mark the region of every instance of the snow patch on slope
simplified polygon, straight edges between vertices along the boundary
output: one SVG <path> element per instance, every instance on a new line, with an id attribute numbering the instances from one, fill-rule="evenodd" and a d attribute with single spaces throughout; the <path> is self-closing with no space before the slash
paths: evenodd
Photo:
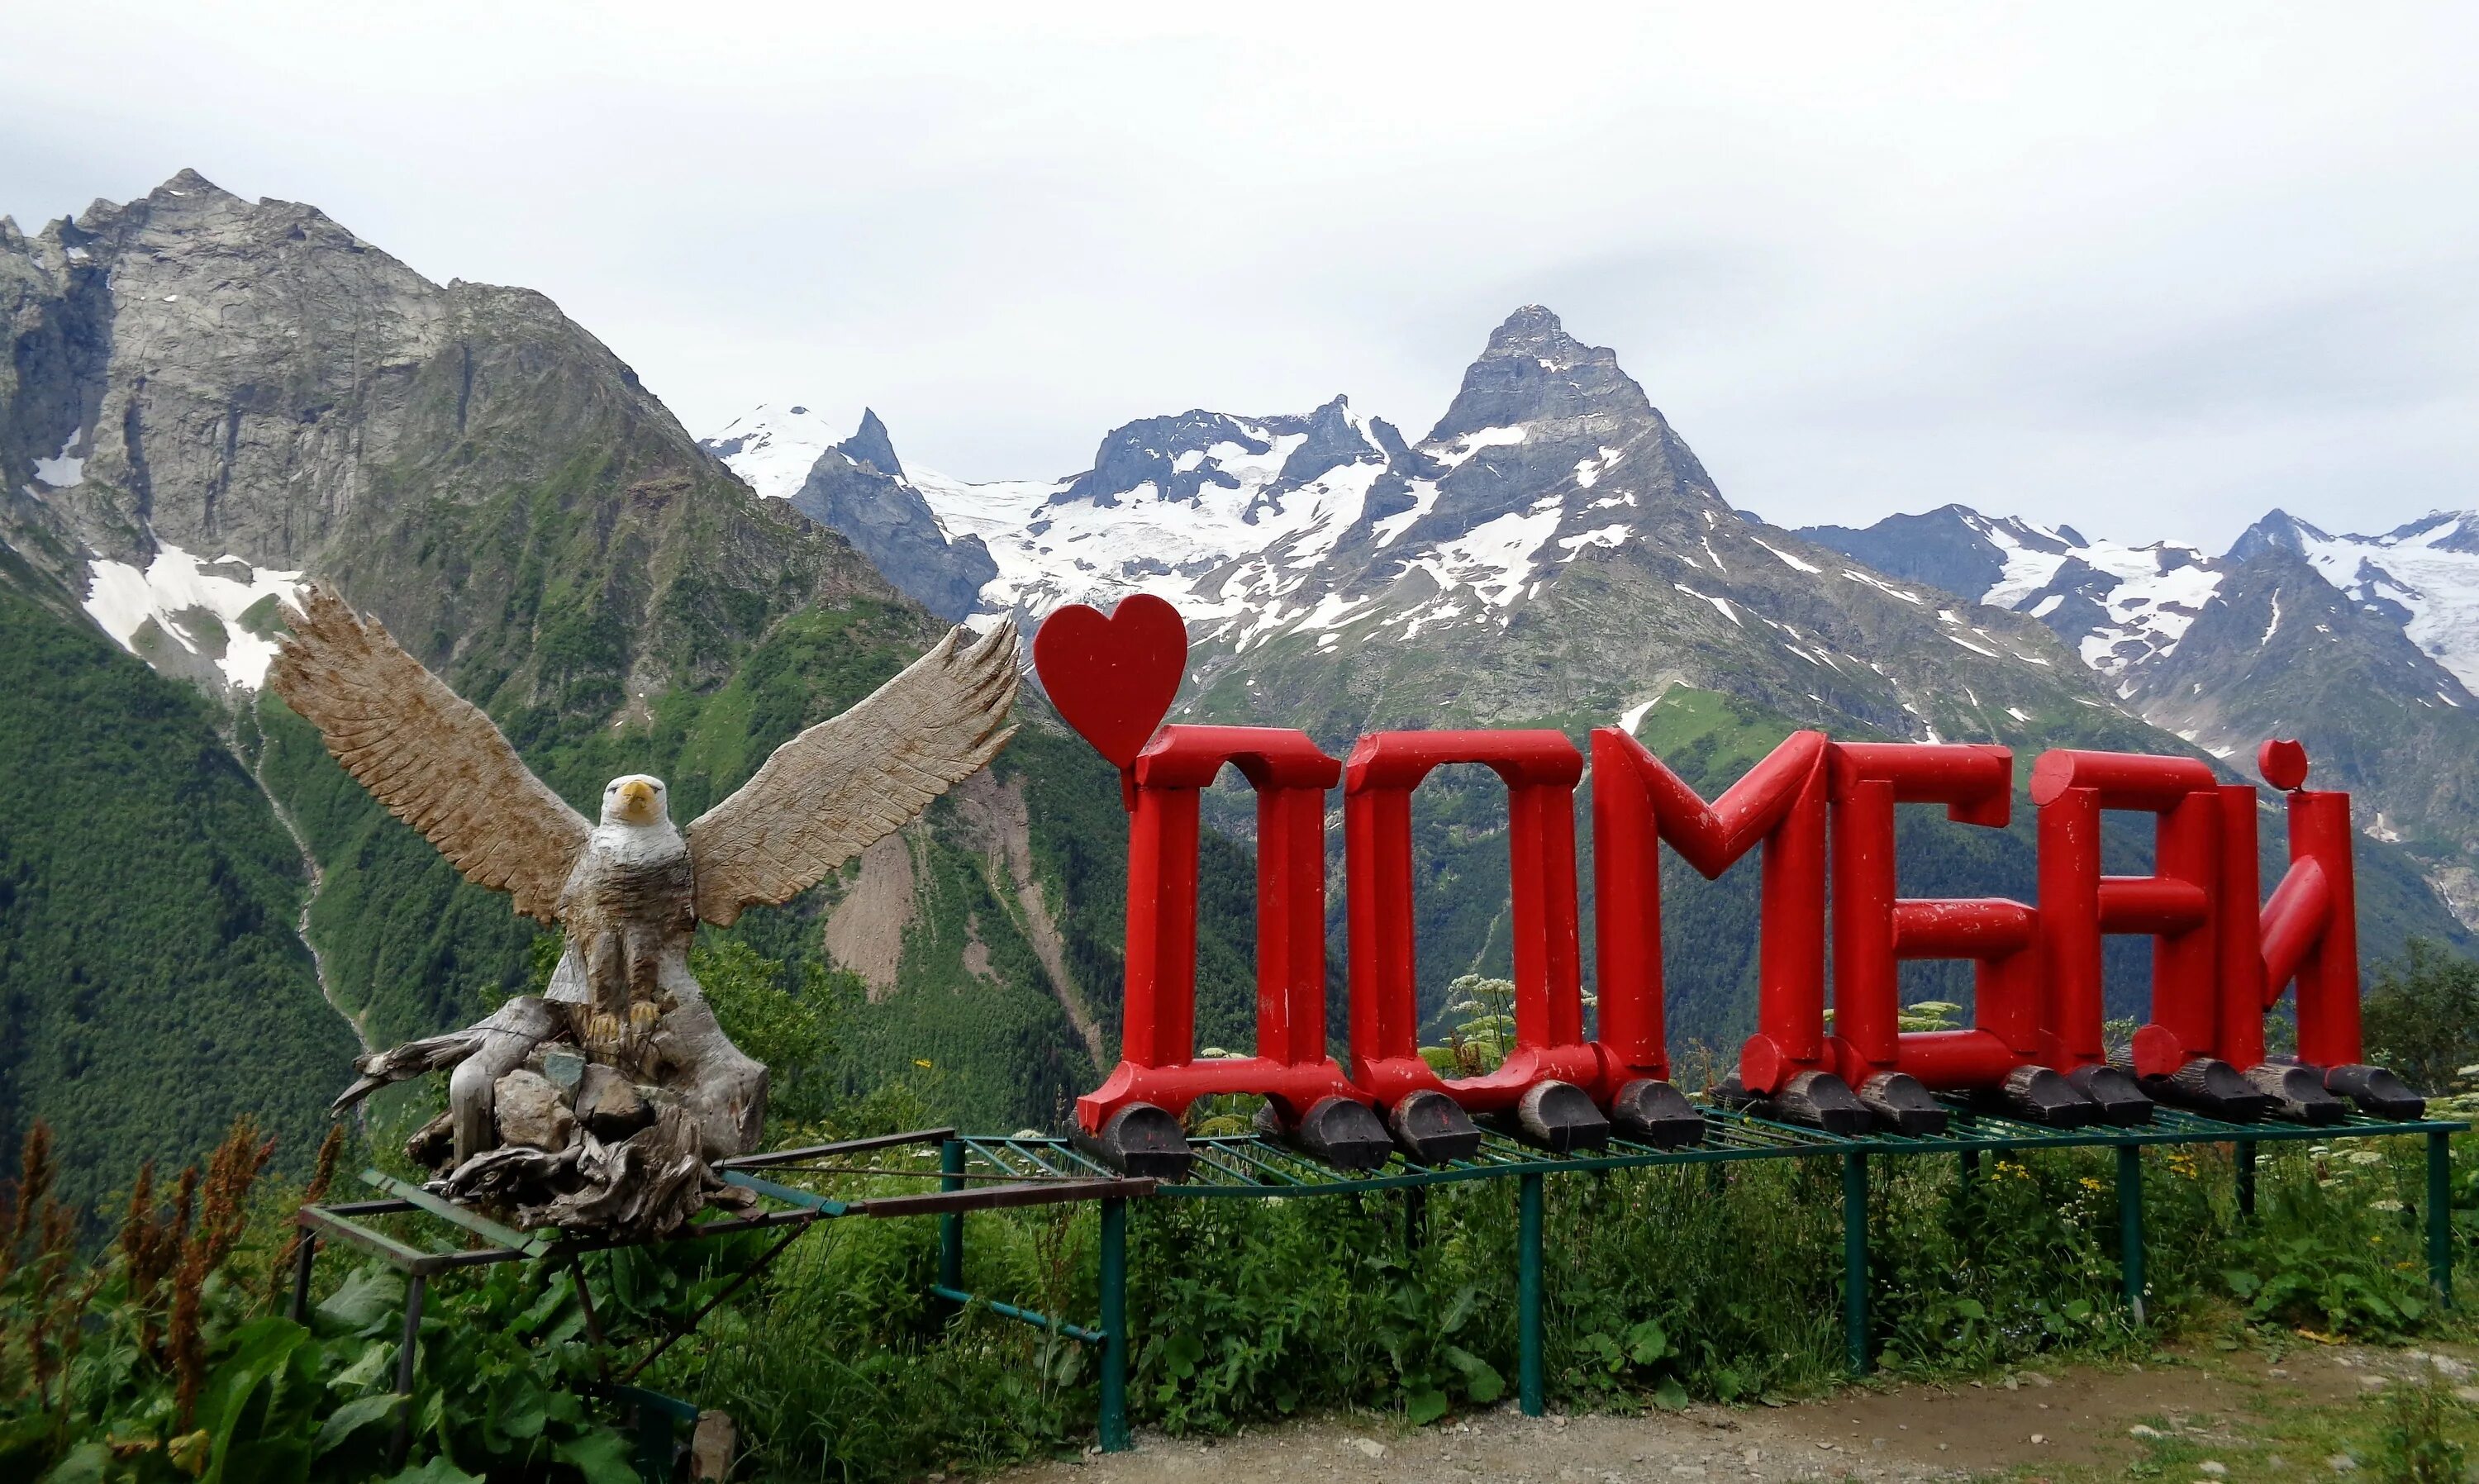
<path id="1" fill-rule="evenodd" d="M 1150 478 L 1108 499 L 1066 498 L 1074 479 L 972 484 L 926 470 L 914 470 L 911 479 L 948 531 L 981 536 L 1000 570 L 982 595 L 991 607 L 1043 613 L 1067 602 L 1089 601 L 1105 606 L 1136 591 L 1175 601 L 1192 623 L 1233 619 L 1245 610 L 1272 611 L 1360 518 L 1371 486 L 1386 467 L 1377 457 L 1337 466 L 1301 485 L 1278 489 L 1280 472 L 1307 436 L 1240 423 L 1265 452 L 1229 440 L 1178 453 L 1171 461 L 1175 472 L 1214 473 L 1186 498 L 1174 498 Z"/>
<path id="2" fill-rule="evenodd" d="M 2380 536 L 2349 535 L 2333 536 L 2293 522 L 2305 557 L 2330 582 L 2358 601 L 2407 610 L 2404 631 L 2411 640 L 2469 687 L 2479 690 L 2479 512 L 2438 512 Z"/>
<path id="3" fill-rule="evenodd" d="M 274 642 L 243 627 L 242 615 L 269 598 L 294 599 L 303 573 L 256 569 L 230 554 L 209 563 L 178 548 L 159 541 L 157 554 L 145 569 L 106 559 L 91 563 L 90 588 L 82 606 L 104 631 L 133 653 L 140 653 L 139 635 L 150 624 L 190 653 L 209 657 L 230 684 L 249 690 L 260 689 L 277 648 Z"/>
<path id="4" fill-rule="evenodd" d="M 703 443 L 761 497 L 787 499 L 799 492 L 821 454 L 846 435 L 806 406 L 767 404 L 752 410 Z"/>
<path id="5" fill-rule="evenodd" d="M 35 458 L 34 463 L 34 476 L 37 481 L 54 491 L 64 490 L 77 486 L 83 479 L 84 458 L 72 455 L 79 437 L 74 433 L 63 446 L 58 455 L 52 458 Z"/>
<path id="6" fill-rule="evenodd" d="M 2066 525 L 2047 526 L 2017 518 L 1996 519 L 1966 511 L 1963 521 L 1996 549 L 2005 566 L 1997 582 L 1976 597 L 1979 601 L 2047 619 L 2076 597 L 2088 599 L 2101 612 L 2077 642 L 2081 654 L 2096 671 L 2112 678 L 2171 652 L 2223 580 L 2224 571 L 2196 548 L 2166 541 L 2138 547 L 2108 540 L 2091 540 Z"/>

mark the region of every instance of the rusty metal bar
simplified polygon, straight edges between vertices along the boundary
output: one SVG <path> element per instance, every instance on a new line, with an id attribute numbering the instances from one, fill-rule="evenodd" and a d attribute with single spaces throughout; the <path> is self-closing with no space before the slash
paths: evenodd
<path id="1" fill-rule="evenodd" d="M 938 1128 L 859 1139 L 742 1156 L 716 1162 L 715 1167 L 722 1170 L 761 1168 L 772 1165 L 905 1145 L 940 1143 L 955 1137 L 956 1129 Z"/>

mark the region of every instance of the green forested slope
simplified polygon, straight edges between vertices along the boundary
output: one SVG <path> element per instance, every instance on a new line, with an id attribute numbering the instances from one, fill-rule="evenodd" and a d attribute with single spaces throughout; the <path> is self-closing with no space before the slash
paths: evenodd
<path id="1" fill-rule="evenodd" d="M 0 1160 L 13 1161 L 26 1122 L 49 1119 L 68 1168 L 68 1194 L 91 1203 L 143 1159 L 179 1160 L 214 1143 L 237 1113 L 253 1113 L 296 1160 L 316 1145 L 331 1093 L 355 1046 L 345 1023 L 322 1002 L 311 960 L 293 929 L 306 884 L 300 857 L 249 777 L 217 738 L 215 713 L 191 686 L 159 677 L 83 624 L 60 616 L 0 580 Z"/>

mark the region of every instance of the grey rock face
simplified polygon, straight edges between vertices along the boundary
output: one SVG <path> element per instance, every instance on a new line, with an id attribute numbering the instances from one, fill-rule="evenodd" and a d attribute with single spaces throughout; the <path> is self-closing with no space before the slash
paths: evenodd
<path id="1" fill-rule="evenodd" d="M 893 448 L 885 425 L 873 409 L 864 408 L 862 421 L 855 434 L 836 447 L 838 450 L 856 463 L 875 469 L 879 473 L 901 479 L 905 473 Z"/>
<path id="2" fill-rule="evenodd" d="M 1424 441 L 1435 445 L 1485 428 L 1595 419 L 1606 420 L 1611 428 L 1656 415 L 1642 388 L 1620 368 L 1613 348 L 1586 345 L 1567 332 L 1556 314 L 1535 304 L 1518 309 L 1492 333 L 1481 355 L 1468 368 L 1454 400 Z"/>
<path id="3" fill-rule="evenodd" d="M 890 593 L 842 544 L 785 513 L 759 507 L 603 345 L 532 291 L 459 282 L 437 286 L 306 204 L 241 199 L 187 170 L 137 202 L 103 203 L 30 236 L 0 222 L 0 538 L 72 600 L 87 594 L 89 556 L 144 567 L 162 547 L 330 578 L 485 705 L 505 695 L 570 712 L 611 712 L 676 678 L 702 679 L 791 606 L 860 590 Z M 763 610 L 721 601 L 720 584 L 766 595 Z M 538 659 L 543 637 L 560 657 Z"/>
<path id="4" fill-rule="evenodd" d="M 2227 554 L 2228 561 L 2244 562 L 2267 551 L 2277 550 L 2296 554 L 2303 553 L 2306 539 L 2327 540 L 2326 533 L 2276 508 L 2242 533 Z"/>
<path id="5" fill-rule="evenodd" d="M 1983 595 L 2001 581 L 2006 564 L 2003 552 L 1978 523 L 1977 513 L 1953 504 L 1923 514 L 1890 516 L 1867 527 L 1823 525 L 1804 528 L 1802 534 L 1893 577 L 1930 584 L 1955 594 Z M 2043 543 L 2051 538 L 2032 532 Z"/>
<path id="6" fill-rule="evenodd" d="M 2111 680 L 2118 701 L 2153 724 L 2245 771 L 2263 738 L 2295 737 L 2308 746 L 2319 786 L 2347 788 L 2358 797 L 2361 826 L 2378 838 L 2402 845 L 2466 924 L 2479 924 L 2479 703 L 2453 670 L 2410 637 L 2416 602 L 2454 602 L 2452 592 L 2422 592 L 2401 574 L 2430 551 L 2468 552 L 2472 516 L 2440 512 L 2378 537 L 2336 537 L 2277 508 L 2256 523 L 2218 559 L 2178 545 L 2103 548 L 2067 526 L 2051 531 L 1953 505 L 1924 516 L 1894 516 L 1866 528 L 1818 527 L 1805 534 L 1883 570 L 2036 616 Z M 2009 550 L 2046 553 L 2056 564 L 2036 585 L 2006 575 Z M 2338 543 L 2367 553 L 2355 559 L 2314 556 Z"/>
<path id="7" fill-rule="evenodd" d="M 997 575 L 998 566 L 980 538 L 969 534 L 950 541 L 921 492 L 905 478 L 883 423 L 868 412 L 855 436 L 822 454 L 790 502 L 795 509 L 849 540 L 890 582 L 940 617 L 954 622 L 976 608 L 982 587 Z"/>
<path id="8" fill-rule="evenodd" d="M 2268 545 L 2234 570 L 2174 649 L 2134 676 L 2130 699 L 2146 716 L 2251 770 L 2254 746 L 2265 737 L 2294 737 L 2307 744 L 2316 785 L 2353 791 L 2357 823 L 2370 833 L 2405 844 L 2421 859 L 2467 922 L 2479 918 L 2479 904 L 2464 879 L 2479 853 L 2479 698 L 2403 634 L 2400 617 L 2349 598 L 2290 550 Z"/>
<path id="9" fill-rule="evenodd" d="M 1213 462 L 1189 458 L 1226 443 L 1252 456 L 1269 453 L 1273 446 L 1234 417 L 1197 410 L 1178 415 L 1148 419 L 1123 425 L 1105 436 L 1092 468 L 1051 499 L 1052 504 L 1089 502 L 1107 507 L 1116 505 L 1121 496 L 1151 482 L 1166 499 L 1192 501 L 1201 488 L 1209 483 L 1237 489 L 1240 482 Z"/>

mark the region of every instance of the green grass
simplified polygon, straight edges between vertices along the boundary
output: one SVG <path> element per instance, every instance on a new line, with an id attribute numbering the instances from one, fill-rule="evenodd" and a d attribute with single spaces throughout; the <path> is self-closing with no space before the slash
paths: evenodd
<path id="1" fill-rule="evenodd" d="M 2111 1150 L 2051 1150 L 1983 1160 L 1975 1178 L 1946 1155 L 1878 1160 L 1871 1178 L 1871 1357 L 1885 1376 L 1947 1382 L 2035 1362 L 2151 1360 L 2161 1344 L 2295 1345 L 2298 1331 L 2376 1343 L 2469 1339 L 2468 1321 L 2429 1302 L 2422 1250 L 2423 1141 L 2402 1139 L 2264 1146 L 2256 1219 L 2239 1218 L 2229 1152 L 2206 1145 L 2146 1152 L 2150 1323 L 2138 1328 L 2122 1301 Z M 1137 1424 L 1190 1437 L 1284 1418 L 1344 1411 L 1409 1428 L 1506 1400 L 1517 1368 L 1514 1181 L 1433 1188 L 1418 1245 L 1406 1242 L 1406 1191 L 1259 1201 L 1148 1198 L 1130 1207 L 1131 1406 Z M 646 1385 L 732 1414 L 754 1447 L 748 1478 L 889 1480 L 1080 1452 L 1092 1438 L 1097 1376 L 1090 1349 L 979 1309 L 954 1316 L 925 1293 L 937 1269 L 936 1221 L 846 1219 L 818 1226 L 646 1373 Z M 1549 1175 L 1546 1211 L 1546 1382 L 1554 1408 L 1629 1413 L 1698 1399 L 1728 1406 L 1827 1394 L 1843 1383 L 1839 1163 L 1828 1159 Z M 476 1472 L 542 1449 L 492 1422 L 512 1396 L 531 1408 L 595 1369 L 565 1269 L 508 1267 L 438 1276 L 415 1404 L 424 1444 Z M 88 1352 L 67 1411 L 34 1420 L 23 1304 L 79 1291 L 58 1271 L 23 1262 L 0 1282 L 0 1443 L 60 1449 L 95 1428 L 169 1445 L 158 1376 L 121 1339 Z M 1090 1205 L 976 1214 L 968 1221 L 963 1283 L 977 1293 L 1085 1323 L 1097 1317 L 1098 1212 Z M 317 1346 L 294 1352 L 314 1394 L 285 1402 L 285 1437 L 316 1436 L 328 1413 L 367 1417 L 389 1371 L 397 1281 L 339 1252 L 321 1262 Z M 587 1258 L 597 1313 L 631 1354 L 700 1308 L 759 1255 L 754 1239 Z M 782 967 L 726 944 L 701 957 L 733 1034 L 778 1057 L 808 1056 L 847 1029 L 848 985 L 787 981 Z M 221 1374 L 271 1341 L 262 1318 L 289 1190 L 265 1200 L 225 1278 L 207 1282 L 206 1369 Z M 2374 1478 L 2389 1425 L 2402 1457 L 2434 1458 L 2469 1429 L 2450 1399 L 2432 1412 L 2282 1423 L 2348 1433 Z M 932 1111 L 925 1097 L 898 1087 L 774 1135 L 779 1142 L 921 1126 Z M 2468 1223 L 2479 1217 L 2479 1140 L 2457 1145 L 2452 1186 L 2465 1292 L 2479 1274 Z M 839 1196 L 922 1190 L 920 1178 L 790 1175 Z M 571 1415 L 559 1447 L 596 1447 L 588 1415 Z M 933 1150 L 882 1156 L 882 1167 L 934 1170 Z M 382 1216 L 400 1238 L 428 1240 L 436 1223 Z M 352 1478 L 345 1452 L 311 1477 Z"/>
<path id="2" fill-rule="evenodd" d="M 1885 1375 L 1961 1378 L 2040 1359 L 2140 1359 L 2177 1336 L 2293 1343 L 2297 1327 L 2379 1341 L 2465 1334 L 2465 1321 L 2427 1303 L 2418 1230 L 2392 1207 L 2418 1193 L 2420 1149 L 2407 1139 L 2367 1164 L 2296 1147 L 2263 1157 L 2259 1222 L 2238 1221 L 2228 1153 L 2207 1147 L 2146 1154 L 2150 1324 L 2134 1327 L 2121 1298 L 2109 1150 L 2052 1151 L 1983 1164 L 1968 1182 L 1950 1156 L 1880 1161 L 1872 1189 L 1872 1353 Z M 1432 1190 L 1422 1245 L 1406 1249 L 1402 1192 L 1270 1201 L 1148 1199 L 1131 1210 L 1132 1407 L 1138 1424 L 1207 1435 L 1287 1416 L 1350 1409 L 1412 1424 L 1500 1399 L 1516 1373 L 1513 1181 Z M 1626 1412 L 1695 1398 L 1732 1404 L 1823 1394 L 1841 1384 L 1839 1169 L 1828 1160 L 1552 1176 L 1547 1185 L 1547 1379 L 1553 1406 Z M 712 1330 L 657 1383 L 728 1408 L 761 1440 L 759 1477 L 874 1477 L 1044 1456 L 1085 1444 L 1095 1400 L 1090 1358 L 1074 1346 L 983 1314 L 951 1320 L 919 1295 L 935 1269 L 936 1229 L 926 1222 L 827 1229 L 774 1279 L 765 1305 Z M 1093 1212 L 1055 1210 L 970 1217 L 965 1285 L 977 1292 L 1087 1323 L 1095 1313 Z M 2479 1150 L 2461 1149 L 2462 1187 L 2479 1167 Z"/>
<path id="3" fill-rule="evenodd" d="M 2257 1337 L 2246 1343 L 2229 1338 L 2181 1353 L 2157 1352 L 2146 1361 L 2152 1368 L 2188 1367 L 2223 1383 L 2232 1403 L 2208 1412 L 2152 1413 L 2132 1423 L 2129 1434 L 2138 1450 L 2131 1460 L 2106 1466 L 2020 1465 L 2006 1473 L 2020 1478 L 2044 1477 L 2057 1484 L 2120 1479 L 2137 1481 L 2209 1479 L 2208 1465 L 2219 1465 L 2229 1478 L 2311 1480 L 2346 1476 L 2382 1484 L 2459 1484 L 2467 1477 L 2466 1460 L 2479 1454 L 2479 1410 L 2457 1394 L 2468 1391 L 2426 1362 L 2390 1356 L 2386 1385 L 2346 1400 L 2320 1400 L 2268 1379 L 2261 1367 L 2232 1362 L 2302 1360 L 2315 1348 L 2287 1336 Z"/>

